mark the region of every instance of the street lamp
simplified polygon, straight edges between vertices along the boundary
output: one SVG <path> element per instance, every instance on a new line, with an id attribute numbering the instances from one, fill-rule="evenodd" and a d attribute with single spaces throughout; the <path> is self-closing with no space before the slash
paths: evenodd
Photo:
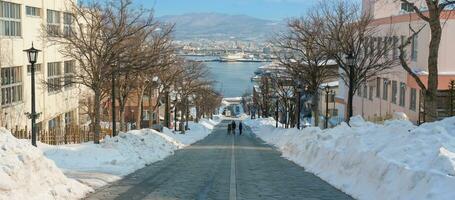
<path id="1" fill-rule="evenodd" d="M 134 126 L 134 128 L 135 130 L 137 125 L 134 125 L 135 121 L 135 117 L 134 114 L 135 110 L 133 109 L 131 109 L 131 118 L 132 122 L 131 120 L 132 130 L 133 128 L 133 124 Z"/>
<path id="2" fill-rule="evenodd" d="M 345 58 L 345 63 L 349 69 L 348 79 L 349 79 L 348 87 L 349 87 L 348 93 L 349 93 L 348 103 L 347 108 L 348 106 L 348 110 L 347 117 L 349 122 L 349 116 L 353 116 L 352 101 L 354 95 L 353 93 L 354 89 L 353 82 L 354 74 L 355 60 L 354 56 L 352 52 L 351 52 L 347 54 Z"/>
<path id="3" fill-rule="evenodd" d="M 325 90 L 326 96 L 325 101 L 326 99 L 326 103 L 325 118 L 325 128 L 328 128 L 328 112 L 329 98 L 329 94 L 332 95 L 334 95 L 335 92 L 332 90 L 331 90 L 329 85 L 327 83 L 327 85 L 324 90 Z"/>
<path id="4" fill-rule="evenodd" d="M 113 63 L 111 66 L 112 70 L 111 85 L 111 98 L 112 116 L 112 136 L 114 137 L 117 135 L 116 130 L 116 102 L 115 85 L 115 66 Z"/>
<path id="5" fill-rule="evenodd" d="M 355 61 L 354 58 L 353 54 L 351 53 L 350 53 L 346 55 L 345 60 L 345 64 L 349 66 L 353 66 Z"/>
<path id="6" fill-rule="evenodd" d="M 275 100 L 276 104 L 275 106 L 276 108 L 275 114 L 276 120 L 276 128 L 278 128 L 278 124 L 279 112 L 279 99 L 277 95 L 275 94 L 271 96 L 271 99 Z"/>
<path id="7" fill-rule="evenodd" d="M 28 117 L 31 119 L 32 139 L 32 145 L 36 147 L 37 146 L 36 141 L 37 138 L 36 133 L 36 120 L 39 116 L 40 115 L 36 113 L 35 102 L 35 64 L 37 61 L 38 54 L 40 50 L 34 48 L 32 42 L 32 46 L 30 49 L 22 50 L 27 53 L 28 59 L 31 65 L 31 113 L 28 113 Z"/>
<path id="8" fill-rule="evenodd" d="M 296 99 L 297 108 L 296 110 L 297 124 L 297 128 L 300 129 L 300 125 L 301 123 L 300 119 L 301 109 L 301 90 L 302 86 L 300 82 L 299 81 L 295 81 L 296 87 L 296 95 L 295 93 Z"/>

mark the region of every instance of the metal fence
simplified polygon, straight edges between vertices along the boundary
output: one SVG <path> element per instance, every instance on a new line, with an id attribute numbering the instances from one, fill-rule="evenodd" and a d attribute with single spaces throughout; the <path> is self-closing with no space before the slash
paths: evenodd
<path id="1" fill-rule="evenodd" d="M 71 144 L 75 144 L 87 142 L 94 140 L 94 135 L 93 131 L 89 128 L 85 126 L 78 126 L 75 125 L 71 126 L 67 126 L 63 128 L 57 127 L 58 128 L 53 128 L 46 130 L 37 130 L 37 140 L 43 143 L 54 145 Z M 26 127 L 23 129 L 16 128 L 9 131 L 17 138 L 20 139 L 31 139 L 31 130 Z M 100 138 L 104 138 L 107 135 L 112 136 L 112 129 L 102 129 L 100 134 Z"/>

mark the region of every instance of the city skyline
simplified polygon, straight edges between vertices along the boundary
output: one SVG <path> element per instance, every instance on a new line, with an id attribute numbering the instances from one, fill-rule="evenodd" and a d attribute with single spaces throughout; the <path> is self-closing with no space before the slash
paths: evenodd
<path id="1" fill-rule="evenodd" d="M 246 15 L 258 18 L 270 20 L 281 20 L 292 17 L 303 15 L 306 9 L 316 4 L 319 0 L 214 0 L 195 0 L 191 1 L 177 0 L 154 0 L 150 1 L 144 0 L 134 0 L 135 4 L 144 6 L 146 8 L 153 8 L 158 17 L 170 15 L 180 15 L 190 13 L 220 13 L 232 15 Z"/>

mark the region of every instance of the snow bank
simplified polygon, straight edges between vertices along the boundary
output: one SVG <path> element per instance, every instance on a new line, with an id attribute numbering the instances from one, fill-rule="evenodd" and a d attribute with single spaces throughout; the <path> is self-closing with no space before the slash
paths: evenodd
<path id="1" fill-rule="evenodd" d="M 11 135 L 6 129 L 0 128 L 0 199 L 20 200 L 29 199 L 77 199 L 82 197 L 92 189 L 72 179 L 67 178 L 59 168 L 50 160 L 46 158 L 40 150 L 31 145 L 29 140 L 20 140 Z"/>
<path id="2" fill-rule="evenodd" d="M 208 120 L 204 119 L 199 123 L 189 123 L 190 130 L 183 134 L 174 133 L 166 127 L 162 133 L 149 129 L 135 130 L 125 133 L 121 133 L 115 137 L 107 137 L 98 145 L 91 142 L 80 144 L 55 146 L 39 144 L 46 157 L 54 161 L 58 167 L 64 170 L 67 175 L 95 188 L 119 179 L 123 176 L 142 168 L 151 163 L 161 160 L 174 153 L 175 150 L 185 147 L 193 143 L 206 137 L 211 131 L 218 121 Z"/>
<path id="3" fill-rule="evenodd" d="M 380 125 L 366 122 L 361 117 L 354 117 L 351 121 L 352 128 L 344 123 L 332 129 L 322 130 L 318 128 L 307 128 L 303 130 L 275 128 L 273 119 L 246 120 L 245 123 L 250 126 L 257 135 L 267 142 L 276 146 L 283 154 L 287 158 L 304 167 L 309 171 L 315 174 L 336 187 L 358 199 L 398 199 L 403 200 L 435 199 L 450 200 L 455 199 L 455 140 L 455 117 L 432 123 L 423 124 L 419 128 L 405 120 L 386 121 L 384 125 Z"/>

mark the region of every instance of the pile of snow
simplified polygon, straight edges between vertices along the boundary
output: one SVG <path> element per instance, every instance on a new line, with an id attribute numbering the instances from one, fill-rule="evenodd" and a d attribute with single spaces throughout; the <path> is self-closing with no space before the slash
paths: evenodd
<path id="1" fill-rule="evenodd" d="M 309 171 L 315 174 L 336 187 L 358 199 L 407 199 L 411 200 L 426 199 L 455 199 L 455 146 L 455 117 L 432 123 L 427 123 L 418 127 L 405 120 L 399 120 L 387 121 L 382 125 L 366 122 L 360 117 L 353 117 L 351 121 L 351 127 L 344 123 L 332 129 L 307 128 L 302 130 L 275 128 L 273 119 L 246 120 L 245 123 L 251 127 L 257 136 L 269 143 L 274 145 L 282 152 L 283 156 L 304 167 Z"/>
<path id="2" fill-rule="evenodd" d="M 125 133 L 121 133 L 117 136 L 112 138 L 108 136 L 97 145 L 91 142 L 80 144 L 54 146 L 41 144 L 39 146 L 47 157 L 55 162 L 58 167 L 64 170 L 65 174 L 82 182 L 92 187 L 99 187 L 111 182 L 119 179 L 123 176 L 133 172 L 154 162 L 161 160 L 174 153 L 175 150 L 183 148 L 193 143 L 206 137 L 219 121 L 202 119 L 200 123 L 189 123 L 190 130 L 184 134 L 174 133 L 170 129 L 164 128 L 163 133 L 150 129 L 135 130 Z"/>
<path id="3" fill-rule="evenodd" d="M 39 149 L 31 145 L 29 140 L 21 140 L 17 139 L 6 129 L 0 128 L 0 199 L 20 200 L 27 199 L 78 199 L 83 197 L 88 192 L 92 189 L 72 179 L 67 178 L 59 168 L 51 160 L 47 159 Z"/>

